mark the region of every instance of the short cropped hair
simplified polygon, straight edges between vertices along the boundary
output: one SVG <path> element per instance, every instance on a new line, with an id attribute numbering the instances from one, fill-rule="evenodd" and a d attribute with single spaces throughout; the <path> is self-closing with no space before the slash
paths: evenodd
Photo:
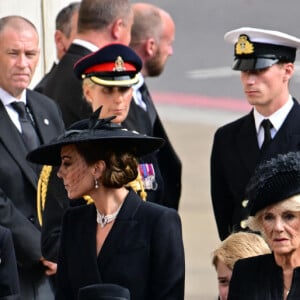
<path id="1" fill-rule="evenodd" d="M 80 7 L 78 21 L 78 33 L 82 33 L 88 30 L 103 30 L 117 19 L 119 18 L 123 19 L 125 24 L 132 14 L 132 10 L 130 2 L 127 0 L 82 0 Z"/>
<path id="2" fill-rule="evenodd" d="M 130 46 L 134 47 L 134 46 L 138 45 L 145 40 L 149 38 L 154 38 L 158 43 L 163 29 L 163 24 L 161 15 L 158 8 L 154 6 L 150 6 L 146 11 L 139 11 L 141 10 L 134 11 L 134 19 L 133 24 L 131 30 L 131 37 Z"/>
<path id="3" fill-rule="evenodd" d="M 222 242 L 218 248 L 213 251 L 212 264 L 217 268 L 219 261 L 223 262 L 230 270 L 233 270 L 234 265 L 236 261 L 240 259 L 264 254 L 271 253 L 270 249 L 264 239 L 259 235 L 255 233 L 245 232 L 235 232 L 230 235 Z"/>
<path id="4" fill-rule="evenodd" d="M 69 38 L 72 31 L 71 20 L 74 13 L 79 11 L 80 6 L 80 2 L 73 2 L 71 3 L 59 11 L 59 13 L 57 14 L 55 22 L 56 30 L 59 30 L 64 33 L 64 35 L 68 38 Z"/>
<path id="5" fill-rule="evenodd" d="M 13 27 L 17 29 L 19 29 L 23 28 L 22 25 L 23 22 L 26 23 L 33 28 L 36 33 L 38 33 L 37 30 L 36 26 L 30 21 L 27 19 L 21 16 L 17 15 L 10 15 L 8 16 L 7 16 L 0 18 L 0 32 L 8 25 Z"/>

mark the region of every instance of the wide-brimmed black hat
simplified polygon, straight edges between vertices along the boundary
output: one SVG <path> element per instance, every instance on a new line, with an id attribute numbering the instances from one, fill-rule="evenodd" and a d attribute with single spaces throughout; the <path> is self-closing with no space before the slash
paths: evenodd
<path id="1" fill-rule="evenodd" d="M 300 152 L 291 152 L 284 154 L 280 154 L 274 158 L 260 163 L 257 167 L 247 186 L 246 191 L 248 202 L 247 206 L 249 209 L 250 215 L 253 216 L 259 211 L 271 205 L 286 199 L 295 195 L 300 194 Z"/>
<path id="2" fill-rule="evenodd" d="M 80 79 L 88 78 L 96 84 L 107 86 L 131 86 L 137 83 L 139 80 L 138 74 L 142 67 L 142 62 L 138 55 L 129 47 L 122 44 L 113 43 L 115 44 L 110 44 L 80 59 L 74 66 L 75 75 Z"/>
<path id="3" fill-rule="evenodd" d="M 130 293 L 128 289 L 119 285 L 113 284 L 94 284 L 79 289 L 78 298 L 78 300 L 130 300 Z"/>
<path id="4" fill-rule="evenodd" d="M 45 144 L 30 152 L 27 156 L 27 160 L 38 164 L 53 165 L 59 165 L 61 162 L 61 150 L 62 146 L 70 144 L 78 144 L 80 143 L 91 144 L 95 147 L 99 147 L 102 149 L 106 147 L 114 148 L 117 150 L 121 148 L 124 151 L 129 151 L 138 157 L 146 155 L 159 149 L 163 145 L 164 141 L 162 138 L 151 137 L 137 132 L 128 130 L 119 125 L 109 122 L 116 117 L 112 117 L 103 119 L 98 119 L 101 109 L 101 108 L 94 112 L 90 119 L 80 121 L 70 126 L 66 132 L 49 143 Z"/>
<path id="5" fill-rule="evenodd" d="M 246 71 L 262 69 L 269 67 L 279 62 L 294 62 L 296 57 L 296 52 L 300 45 L 300 39 L 290 35 L 277 31 L 248 27 L 243 27 L 225 33 L 224 40 L 234 44 L 234 52 L 235 60 L 232 68 L 235 70 Z"/>

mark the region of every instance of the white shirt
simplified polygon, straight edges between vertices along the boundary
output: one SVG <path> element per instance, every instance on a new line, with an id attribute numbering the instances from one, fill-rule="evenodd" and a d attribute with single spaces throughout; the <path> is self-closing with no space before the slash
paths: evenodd
<path id="1" fill-rule="evenodd" d="M 76 44 L 84 47 L 88 49 L 92 52 L 94 52 L 100 49 L 95 45 L 87 41 L 80 39 L 74 39 L 72 42 L 72 44 Z"/>
<path id="2" fill-rule="evenodd" d="M 271 137 L 274 138 L 274 137 L 282 125 L 293 106 L 294 104 L 293 100 L 291 95 L 290 94 L 288 101 L 278 110 L 271 115 L 267 117 L 271 122 L 273 126 L 271 130 Z M 266 117 L 262 115 L 254 108 L 254 116 L 258 142 L 259 147 L 261 147 L 264 139 L 264 130 L 261 125 L 261 123 Z"/>
<path id="3" fill-rule="evenodd" d="M 146 111 L 147 111 L 147 107 L 145 102 L 143 101 L 141 93 L 139 90 L 142 85 L 143 85 L 145 81 L 144 78 L 140 72 L 138 75 L 139 77 L 139 82 L 132 86 L 133 90 L 133 98 L 136 104 L 142 108 Z"/>

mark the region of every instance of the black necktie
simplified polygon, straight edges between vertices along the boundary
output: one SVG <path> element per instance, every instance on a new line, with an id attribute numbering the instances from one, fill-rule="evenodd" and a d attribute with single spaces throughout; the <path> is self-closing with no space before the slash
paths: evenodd
<path id="1" fill-rule="evenodd" d="M 22 130 L 22 135 L 25 145 L 29 151 L 30 150 L 31 150 L 38 147 L 40 144 L 38 136 L 36 131 L 27 113 L 25 108 L 25 104 L 21 101 L 16 101 L 18 102 L 14 102 L 10 105 L 15 109 L 19 116 L 19 119 Z"/>
<path id="2" fill-rule="evenodd" d="M 271 134 L 271 128 L 273 128 L 273 126 L 269 119 L 264 119 L 261 124 L 261 125 L 264 129 L 264 140 L 261 149 L 263 150 L 269 144 L 272 139 Z"/>

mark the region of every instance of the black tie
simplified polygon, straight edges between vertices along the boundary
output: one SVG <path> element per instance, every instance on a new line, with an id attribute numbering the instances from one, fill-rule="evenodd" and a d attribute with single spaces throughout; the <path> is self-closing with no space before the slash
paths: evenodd
<path id="1" fill-rule="evenodd" d="M 264 129 L 264 140 L 261 149 L 263 150 L 269 144 L 272 139 L 271 134 L 271 128 L 273 128 L 273 126 L 269 119 L 264 119 L 261 124 L 261 125 Z"/>
<path id="2" fill-rule="evenodd" d="M 38 136 L 36 131 L 32 123 L 29 118 L 28 114 L 26 113 L 25 104 L 21 101 L 16 101 L 18 102 L 14 102 L 10 105 L 15 109 L 19 116 L 19 119 L 22 130 L 22 136 L 25 144 L 28 150 L 31 150 L 38 147 L 40 144 Z"/>

